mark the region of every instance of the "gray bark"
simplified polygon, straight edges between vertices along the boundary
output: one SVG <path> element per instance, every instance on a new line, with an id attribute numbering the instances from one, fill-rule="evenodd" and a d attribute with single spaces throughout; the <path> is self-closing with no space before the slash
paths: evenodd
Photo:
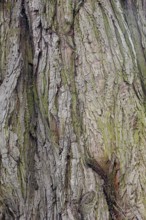
<path id="1" fill-rule="evenodd" d="M 145 136 L 146 130 L 145 99 L 146 89 L 146 0 L 41 0 L 0 0 L 0 7 L 0 219 L 54 220 L 112 220 L 134 219 L 142 220 L 146 219 L 146 140 Z"/>

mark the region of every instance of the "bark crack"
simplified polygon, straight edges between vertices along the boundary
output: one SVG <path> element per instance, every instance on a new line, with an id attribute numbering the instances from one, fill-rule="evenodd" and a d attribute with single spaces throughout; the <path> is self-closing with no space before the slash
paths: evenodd
<path id="1" fill-rule="evenodd" d="M 126 217 L 124 212 L 122 208 L 120 208 L 119 195 L 119 175 L 120 165 L 119 161 L 117 157 L 114 157 L 113 159 L 106 164 L 107 168 L 108 169 L 104 169 L 95 159 L 89 158 L 88 158 L 86 162 L 87 166 L 97 173 L 104 182 L 103 186 L 103 190 L 108 207 L 111 220 L 121 220 L 125 218 Z"/>

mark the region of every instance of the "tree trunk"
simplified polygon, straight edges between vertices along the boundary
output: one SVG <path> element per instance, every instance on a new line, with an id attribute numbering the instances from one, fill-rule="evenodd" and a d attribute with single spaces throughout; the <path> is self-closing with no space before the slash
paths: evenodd
<path id="1" fill-rule="evenodd" d="M 146 220 L 146 140 L 145 136 L 146 132 L 146 48 L 146 0 L 20 0 L 0 0 L 0 220 L 18 219 L 35 220 L 106 220 L 110 219 L 117 220 Z"/>

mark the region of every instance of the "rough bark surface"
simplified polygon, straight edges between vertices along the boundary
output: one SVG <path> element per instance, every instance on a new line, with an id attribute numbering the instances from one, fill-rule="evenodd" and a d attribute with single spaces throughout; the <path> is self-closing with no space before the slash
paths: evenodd
<path id="1" fill-rule="evenodd" d="M 18 219 L 37 220 L 121 220 L 125 219 L 132 220 L 146 220 L 146 113 L 146 28 L 146 0 L 0 0 L 0 220 Z"/>

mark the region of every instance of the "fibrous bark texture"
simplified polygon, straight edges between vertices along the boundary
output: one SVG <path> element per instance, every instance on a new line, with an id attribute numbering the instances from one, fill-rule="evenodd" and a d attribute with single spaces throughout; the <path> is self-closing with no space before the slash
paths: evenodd
<path id="1" fill-rule="evenodd" d="M 125 220 L 146 220 L 146 117 L 145 113 L 146 109 L 145 97 L 146 93 L 146 0 L 0 0 L 0 220 L 18 219 L 23 220 Z"/>

